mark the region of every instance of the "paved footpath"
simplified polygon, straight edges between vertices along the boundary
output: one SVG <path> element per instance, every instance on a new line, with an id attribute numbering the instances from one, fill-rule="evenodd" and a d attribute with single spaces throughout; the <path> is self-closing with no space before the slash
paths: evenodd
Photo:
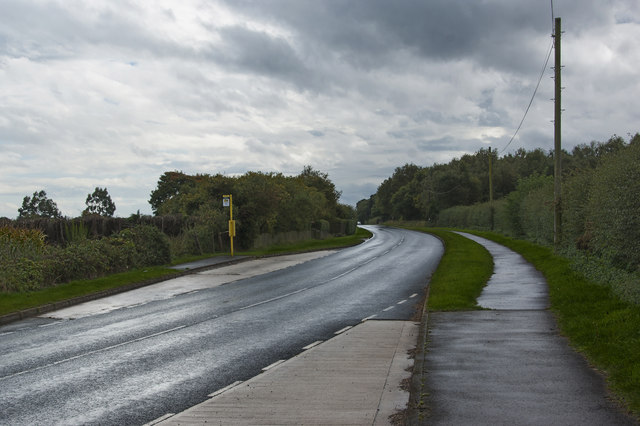
<path id="1" fill-rule="evenodd" d="M 461 312 L 437 312 L 429 314 L 427 349 L 424 358 L 426 404 L 419 422 L 436 425 L 627 425 L 637 423 L 622 413 L 608 398 L 603 378 L 589 367 L 586 361 L 569 347 L 566 339 L 559 334 L 554 318 L 548 310 L 547 286 L 543 276 L 518 254 L 491 241 L 467 234 L 461 234 L 485 246 L 494 258 L 494 274 L 478 300 L 479 305 L 493 310 Z"/>
<path id="2" fill-rule="evenodd" d="M 407 406 L 409 394 L 400 388 L 401 382 L 411 376 L 410 367 L 414 364 L 407 352 L 415 347 L 419 326 L 413 322 L 403 321 L 366 321 L 325 342 L 321 342 L 295 357 L 272 367 L 260 375 L 211 395 L 211 399 L 175 415 L 170 414 L 150 424 L 173 425 L 206 424 L 231 425 L 390 425 L 389 417 Z"/>

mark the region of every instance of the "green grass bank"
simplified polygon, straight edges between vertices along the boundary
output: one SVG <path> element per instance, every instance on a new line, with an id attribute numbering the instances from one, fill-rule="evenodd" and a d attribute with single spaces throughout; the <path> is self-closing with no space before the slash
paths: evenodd
<path id="1" fill-rule="evenodd" d="M 610 287 L 588 280 L 578 271 L 572 270 L 570 260 L 555 254 L 552 249 L 521 240 L 515 240 L 495 233 L 475 231 L 464 231 L 492 240 L 519 253 L 543 274 L 548 284 L 551 309 L 563 334 L 568 338 L 572 347 L 584 355 L 593 367 L 604 373 L 613 396 L 636 417 L 640 417 L 640 306 L 622 300 L 614 294 Z M 432 310 L 448 310 L 477 309 L 475 299 L 490 276 L 478 263 L 485 262 L 485 268 L 492 260 L 482 256 L 481 251 L 469 244 L 467 239 L 444 229 L 414 227 L 408 228 L 437 235 L 445 244 L 445 252 L 442 262 L 432 277 L 430 293 L 428 308 Z M 478 271 L 463 277 L 457 277 L 466 268 L 467 263 Z M 460 268 L 460 264 L 465 264 L 465 268 Z"/>

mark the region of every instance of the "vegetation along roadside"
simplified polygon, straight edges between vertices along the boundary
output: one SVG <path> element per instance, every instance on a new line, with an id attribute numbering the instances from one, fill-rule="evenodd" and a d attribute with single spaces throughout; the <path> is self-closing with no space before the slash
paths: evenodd
<path id="1" fill-rule="evenodd" d="M 493 272 L 493 259 L 489 252 L 481 245 L 467 238 L 442 228 L 404 227 L 404 228 L 433 234 L 441 240 L 445 247 L 445 251 L 437 268 L 431 278 L 427 308 L 431 311 L 448 311 L 481 309 L 477 304 L 476 300 Z M 466 266 L 460 269 L 461 264 Z"/>
<path id="2" fill-rule="evenodd" d="M 625 405 L 637 418 L 640 414 L 640 306 L 617 296 L 611 287 L 590 280 L 573 268 L 571 260 L 553 253 L 553 249 L 526 241 L 513 239 L 492 232 L 466 231 L 499 243 L 519 253 L 544 274 L 549 288 L 551 308 L 562 332 L 567 337 L 574 348 L 583 354 L 594 367 L 605 374 L 609 388 L 621 404 Z M 413 227 L 412 229 L 434 234 L 444 241 L 446 248 L 442 262 L 431 281 L 430 298 L 428 306 L 430 310 L 449 310 L 476 309 L 475 300 L 468 302 L 477 295 L 489 277 L 484 274 L 478 264 L 484 261 L 486 266 L 490 265 L 491 259 L 482 258 L 480 254 L 469 254 L 478 250 L 463 237 L 440 228 Z M 469 275 L 465 278 L 456 278 L 460 271 L 459 264 L 469 262 L 471 268 L 478 268 L 476 275 Z"/>

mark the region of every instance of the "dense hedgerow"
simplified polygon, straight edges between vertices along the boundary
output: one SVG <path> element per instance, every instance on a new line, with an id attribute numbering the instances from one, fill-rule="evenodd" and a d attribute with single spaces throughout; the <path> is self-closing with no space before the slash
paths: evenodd
<path id="1" fill-rule="evenodd" d="M 92 239 L 77 237 L 65 247 L 45 245 L 42 231 L 31 229 L 17 229 L 9 227 L 0 227 L 0 257 L 3 267 L 0 271 L 0 292 L 21 292 L 35 290 L 78 279 L 89 279 L 141 267 L 165 264 L 170 261 L 169 239 L 154 226 L 141 225 L 122 231 L 108 238 Z"/>

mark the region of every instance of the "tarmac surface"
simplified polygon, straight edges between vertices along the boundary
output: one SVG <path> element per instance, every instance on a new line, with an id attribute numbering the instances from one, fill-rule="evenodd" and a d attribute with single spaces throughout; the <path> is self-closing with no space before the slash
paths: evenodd
<path id="1" fill-rule="evenodd" d="M 609 399 L 603 377 L 591 368 L 583 358 L 570 348 L 566 339 L 559 334 L 554 318 L 548 310 L 547 285 L 542 275 L 518 254 L 490 241 L 467 234 L 461 234 L 484 245 L 494 257 L 494 273 L 477 302 L 490 310 L 462 312 L 436 312 L 428 314 L 426 350 L 418 350 L 415 362 L 421 371 L 414 371 L 413 383 L 424 381 L 419 392 L 420 405 L 403 412 L 409 402 L 407 383 L 414 362 L 408 355 L 425 329 L 414 323 L 405 321 L 366 321 L 324 342 L 320 342 L 294 358 L 282 362 L 244 383 L 237 383 L 212 395 L 210 399 L 179 414 L 169 414 L 149 424 L 175 425 L 196 424 L 252 425 L 325 424 L 357 425 L 392 424 L 485 425 L 540 425 L 544 424 L 581 425 L 627 425 L 638 423 L 626 415 Z"/>

